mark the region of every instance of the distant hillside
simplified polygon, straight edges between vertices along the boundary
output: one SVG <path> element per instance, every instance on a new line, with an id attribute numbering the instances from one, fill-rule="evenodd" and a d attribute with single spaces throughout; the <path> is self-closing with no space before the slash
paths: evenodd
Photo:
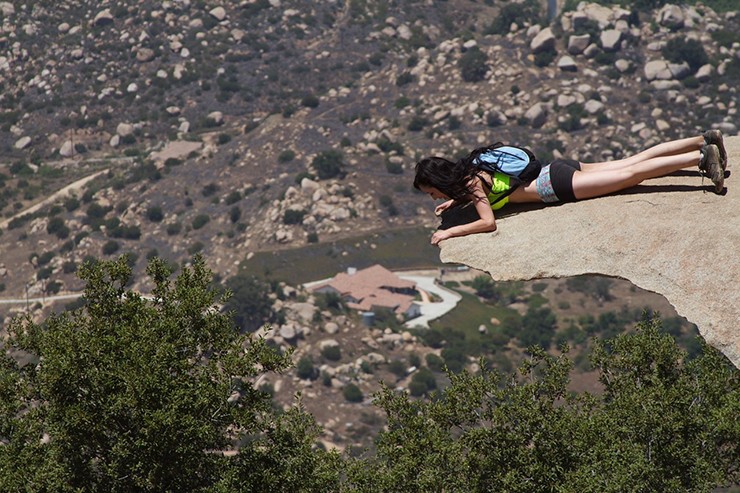
<path id="1" fill-rule="evenodd" d="M 10 295 L 77 288 L 72 272 L 83 259 L 132 252 L 131 260 L 141 271 L 145 258 L 157 254 L 178 263 L 201 251 L 220 275 L 233 275 L 240 260 L 252 252 L 327 241 L 369 231 L 434 224 L 429 201 L 410 189 L 414 160 L 424 154 L 458 155 L 480 144 L 502 139 L 528 145 L 544 158 L 561 155 L 592 161 L 618 157 L 655 143 L 713 127 L 737 134 L 737 83 L 740 78 L 740 19 L 735 12 L 717 13 L 707 7 L 665 7 L 640 12 L 588 4 L 564 13 L 548 25 L 540 16 L 546 10 L 534 2 L 392 1 L 308 2 L 283 0 L 209 3 L 201 1 L 1 2 L 0 65 L 0 212 L 6 225 L 0 238 L 0 283 Z M 74 193 L 24 216 L 24 211 L 73 181 L 102 171 L 102 175 Z M 178 140 L 200 144 L 183 152 L 165 145 Z"/>

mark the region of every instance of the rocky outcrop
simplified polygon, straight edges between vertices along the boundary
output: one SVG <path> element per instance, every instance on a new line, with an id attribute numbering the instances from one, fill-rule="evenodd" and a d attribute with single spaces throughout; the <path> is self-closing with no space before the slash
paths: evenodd
<path id="1" fill-rule="evenodd" d="M 686 172 L 646 182 L 642 185 L 624 193 L 581 202 L 545 207 L 520 207 L 498 218 L 498 231 L 488 234 L 480 234 L 446 240 L 441 245 L 441 258 L 444 262 L 464 264 L 489 273 L 495 280 L 514 280 L 596 274 L 625 278 L 640 287 L 664 295 L 680 314 L 695 324 L 706 341 L 723 352 L 736 366 L 740 367 L 740 227 L 740 182 L 733 176 L 740 167 L 740 136 L 725 139 L 729 162 L 724 194 L 718 195 L 711 192 L 711 183 L 694 172 Z"/>

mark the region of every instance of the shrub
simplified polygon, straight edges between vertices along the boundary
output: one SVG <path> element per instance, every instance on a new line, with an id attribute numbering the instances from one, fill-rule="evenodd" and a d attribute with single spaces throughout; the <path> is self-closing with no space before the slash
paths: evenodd
<path id="1" fill-rule="evenodd" d="M 394 103 L 394 107 L 397 109 L 402 109 L 410 105 L 411 103 L 410 99 L 409 98 L 405 96 L 400 96 Z"/>
<path id="2" fill-rule="evenodd" d="M 290 149 L 286 149 L 279 154 L 277 159 L 279 163 L 286 163 L 292 161 L 295 157 L 296 155 L 294 151 Z"/>
<path id="3" fill-rule="evenodd" d="M 398 175 L 403 174 L 403 168 L 401 164 L 388 161 L 387 163 L 386 161 L 386 169 L 388 173 Z"/>
<path id="4" fill-rule="evenodd" d="M 292 225 L 299 224 L 302 222 L 306 212 L 305 210 L 300 210 L 290 209 L 285 211 L 283 218 L 283 223 L 287 225 Z"/>
<path id="5" fill-rule="evenodd" d="M 93 219 L 100 219 L 104 217 L 111 209 L 110 207 L 104 207 L 96 202 L 89 204 L 87 211 L 86 211 L 88 218 Z"/>
<path id="6" fill-rule="evenodd" d="M 344 387 L 342 392 L 345 399 L 349 402 L 358 403 L 363 401 L 364 397 L 362 392 L 356 384 L 350 383 Z"/>
<path id="7" fill-rule="evenodd" d="M 461 71 L 461 75 L 464 81 L 469 82 L 477 82 L 483 80 L 488 69 L 487 63 L 488 59 L 487 55 L 476 46 L 466 52 L 459 60 L 458 65 Z"/>
<path id="8" fill-rule="evenodd" d="M 550 65 L 555 59 L 558 53 L 553 49 L 551 50 L 547 50 L 539 52 L 535 56 L 534 62 L 537 67 L 544 67 Z"/>
<path id="9" fill-rule="evenodd" d="M 430 370 L 439 372 L 443 370 L 444 360 L 439 356 L 433 353 L 426 354 L 425 360 L 428 367 Z"/>
<path id="10" fill-rule="evenodd" d="M 173 236 L 179 234 L 182 228 L 182 224 L 179 222 L 175 222 L 167 225 L 166 231 L 168 235 Z"/>
<path id="11" fill-rule="evenodd" d="M 421 396 L 437 388 L 436 379 L 433 373 L 429 369 L 423 368 L 415 372 L 409 385 L 409 390 L 412 396 Z"/>
<path id="12" fill-rule="evenodd" d="M 493 301 L 500 299 L 501 295 L 495 283 L 490 276 L 476 276 L 471 282 L 471 287 L 475 290 L 476 294 L 482 298 Z"/>
<path id="13" fill-rule="evenodd" d="M 37 280 L 41 280 L 48 279 L 51 275 L 53 272 L 53 268 L 51 267 L 45 267 L 40 269 L 39 269 L 36 274 L 36 278 Z"/>
<path id="14" fill-rule="evenodd" d="M 299 360 L 296 366 L 297 376 L 302 379 L 315 380 L 319 375 L 319 371 L 314 365 L 312 359 L 307 355 L 303 355 Z"/>
<path id="15" fill-rule="evenodd" d="M 679 63 L 686 62 L 694 71 L 708 63 L 708 57 L 701 42 L 694 39 L 686 39 L 682 37 L 671 39 L 667 42 L 662 51 L 664 58 L 669 61 L 675 63 Z"/>
<path id="16" fill-rule="evenodd" d="M 62 268 L 63 273 L 72 273 L 76 272 L 77 268 L 77 263 L 73 261 L 67 261 L 63 263 Z"/>
<path id="17" fill-rule="evenodd" d="M 40 255 L 40 256 L 36 254 L 35 253 L 31 255 L 32 258 L 35 257 L 38 266 L 43 266 L 47 264 L 55 257 L 55 253 L 52 251 L 47 251 Z"/>
<path id="18" fill-rule="evenodd" d="M 199 214 L 193 219 L 192 224 L 192 228 L 195 230 L 201 229 L 203 227 L 210 221 L 210 217 L 206 214 Z"/>
<path id="19" fill-rule="evenodd" d="M 241 217 L 241 209 L 237 206 L 233 206 L 230 210 L 229 215 L 230 221 L 233 223 L 237 223 Z"/>
<path id="20" fill-rule="evenodd" d="M 394 152 L 399 155 L 404 155 L 404 149 L 402 144 L 398 142 L 394 142 L 384 137 L 380 139 L 376 142 L 378 146 L 383 152 L 387 153 Z"/>
<path id="21" fill-rule="evenodd" d="M 105 255 L 110 255 L 114 253 L 119 250 L 120 246 L 119 243 L 113 240 L 110 240 L 104 244 L 102 248 L 102 253 Z"/>
<path id="22" fill-rule="evenodd" d="M 64 206 L 68 212 L 71 212 L 79 208 L 80 203 L 78 199 L 76 197 L 70 196 L 72 197 L 67 197 L 64 201 Z"/>
<path id="23" fill-rule="evenodd" d="M 396 81 L 396 85 L 400 87 L 408 84 L 414 81 L 414 76 L 409 72 L 403 72 L 398 76 Z"/>
<path id="24" fill-rule="evenodd" d="M 499 13 L 489 27 L 484 30 L 484 34 L 495 34 L 504 35 L 509 32 L 511 24 L 515 23 L 521 26 L 526 22 L 533 24 L 538 23 L 541 17 L 540 13 L 541 11 L 536 1 L 528 0 L 520 3 L 507 3 L 500 9 Z"/>
<path id="25" fill-rule="evenodd" d="M 312 232 L 307 234 L 307 242 L 310 243 L 318 243 L 319 239 L 318 235 L 316 232 Z"/>
<path id="26" fill-rule="evenodd" d="M 231 141 L 232 139 L 231 135 L 227 133 L 220 133 L 217 138 L 217 141 L 218 145 L 222 145 L 227 143 Z"/>
<path id="27" fill-rule="evenodd" d="M 204 247 L 204 243 L 197 241 L 199 242 L 196 242 L 188 248 L 188 252 L 191 256 L 196 254 L 201 251 Z"/>
<path id="28" fill-rule="evenodd" d="M 238 191 L 233 191 L 227 195 L 224 201 L 226 205 L 231 205 L 241 200 L 242 198 L 242 194 Z"/>
<path id="29" fill-rule="evenodd" d="M 320 102 L 318 97 L 312 94 L 308 94 L 302 98 L 301 103 L 302 106 L 310 108 L 315 108 L 319 106 Z"/>
<path id="30" fill-rule="evenodd" d="M 335 150 L 320 151 L 314 158 L 312 162 L 312 166 L 316 170 L 319 179 L 330 179 L 339 176 L 343 174 L 344 158 L 342 152 Z"/>
<path id="31" fill-rule="evenodd" d="M 215 183 L 212 183 L 205 185 L 201 191 L 201 193 L 204 197 L 208 197 L 214 195 L 219 189 L 219 185 Z"/>
<path id="32" fill-rule="evenodd" d="M 149 221 L 154 222 L 160 222 L 164 219 L 164 214 L 160 206 L 150 206 L 147 210 L 146 215 Z"/>
<path id="33" fill-rule="evenodd" d="M 339 361 L 341 358 L 341 351 L 339 346 L 333 345 L 325 346 L 321 351 L 322 356 L 326 359 L 330 361 Z"/>
<path id="34" fill-rule="evenodd" d="M 419 115 L 414 115 L 408 123 L 407 128 L 409 131 L 416 132 L 423 130 L 426 126 L 429 123 L 427 119 Z"/>
<path id="35" fill-rule="evenodd" d="M 47 224 L 47 228 L 46 229 L 48 234 L 58 234 L 62 230 L 66 229 L 66 234 L 62 237 L 59 238 L 65 238 L 68 236 L 69 232 L 68 228 L 66 228 L 64 219 L 60 217 L 56 216 L 51 218 Z"/>

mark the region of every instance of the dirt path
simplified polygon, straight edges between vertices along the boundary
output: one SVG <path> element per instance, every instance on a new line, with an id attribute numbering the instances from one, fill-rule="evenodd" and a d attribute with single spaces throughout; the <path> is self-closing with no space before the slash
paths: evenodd
<path id="1" fill-rule="evenodd" d="M 60 198 L 68 195 L 71 193 L 79 191 L 87 183 L 109 170 L 107 169 L 103 169 L 70 184 L 59 190 L 40 202 L 18 213 L 11 217 L 0 222 L 0 229 L 6 229 L 9 223 L 14 219 L 21 216 L 35 212 L 46 205 L 54 202 Z"/>

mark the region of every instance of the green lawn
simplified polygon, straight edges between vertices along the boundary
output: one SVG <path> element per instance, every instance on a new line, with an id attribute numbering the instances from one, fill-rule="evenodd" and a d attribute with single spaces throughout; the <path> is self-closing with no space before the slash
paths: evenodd
<path id="1" fill-rule="evenodd" d="M 429 244 L 430 231 L 426 228 L 410 228 L 371 234 L 332 242 L 313 244 L 297 249 L 281 250 L 270 252 L 260 252 L 242 263 L 242 267 L 251 274 L 264 278 L 298 284 L 328 278 L 351 267 L 360 269 L 379 264 L 389 269 L 437 268 L 443 266 L 439 258 L 439 249 Z"/>

